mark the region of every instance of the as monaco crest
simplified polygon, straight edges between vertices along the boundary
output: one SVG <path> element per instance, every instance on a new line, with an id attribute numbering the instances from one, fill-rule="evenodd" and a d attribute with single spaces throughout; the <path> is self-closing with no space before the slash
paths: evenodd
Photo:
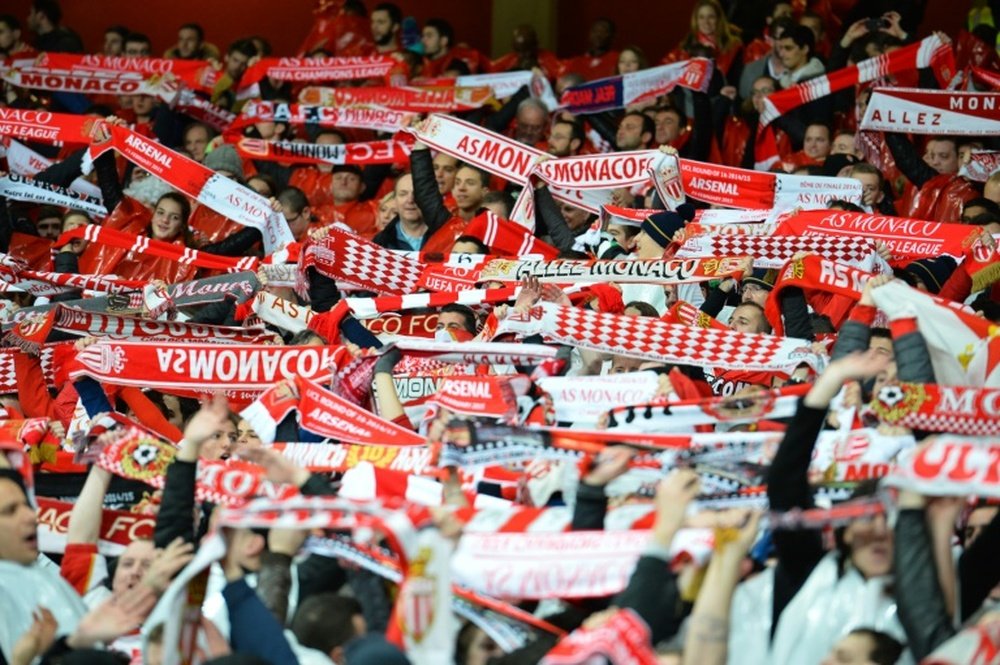
<path id="1" fill-rule="evenodd" d="M 430 547 L 421 547 L 410 567 L 410 573 L 404 582 L 400 592 L 398 611 L 398 619 L 403 633 L 415 642 L 419 644 L 429 632 L 434 620 L 434 610 L 437 581 L 435 577 L 426 575 L 427 568 L 433 554 Z"/>

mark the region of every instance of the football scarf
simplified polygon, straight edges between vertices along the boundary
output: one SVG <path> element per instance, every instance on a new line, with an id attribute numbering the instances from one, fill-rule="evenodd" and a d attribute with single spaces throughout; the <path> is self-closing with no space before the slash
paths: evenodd
<path id="1" fill-rule="evenodd" d="M 985 182 L 992 174 L 1000 169 L 1000 151 L 972 150 L 971 161 L 960 170 L 960 174 L 964 175 L 971 180 L 978 182 Z"/>
<path id="2" fill-rule="evenodd" d="M 345 81 L 385 77 L 401 63 L 387 54 L 361 57 L 289 58 L 263 58 L 247 69 L 240 81 L 240 89 L 247 88 L 267 77 L 277 80 L 299 83 L 329 81 Z"/>
<path id="3" fill-rule="evenodd" d="M 14 67 L 6 70 L 1 78 L 12 86 L 26 89 L 85 94 L 126 95 L 148 95 L 157 97 L 167 103 L 174 102 L 181 87 L 173 76 L 146 76 L 138 72 L 101 72 L 79 71 L 71 72 L 59 71 L 43 67 L 33 66 L 22 68 Z"/>
<path id="4" fill-rule="evenodd" d="M 408 142 L 391 140 L 342 144 L 336 145 L 292 142 L 286 141 L 268 141 L 246 137 L 236 138 L 230 135 L 230 139 L 240 156 L 246 159 L 279 162 L 287 164 L 332 165 L 346 165 L 390 164 L 408 161 L 411 146 Z"/>
<path id="5" fill-rule="evenodd" d="M 947 86 L 954 74 L 955 64 L 950 44 L 945 43 L 935 34 L 921 41 L 863 61 L 828 74 L 805 81 L 785 90 L 774 93 L 765 98 L 764 110 L 761 114 L 755 148 L 755 168 L 766 171 L 779 160 L 775 135 L 770 123 L 777 118 L 807 103 L 855 85 L 861 84 L 931 66 L 938 81 L 942 87 Z"/>
<path id="6" fill-rule="evenodd" d="M 418 130 L 412 127 L 405 129 L 428 146 L 521 186 L 528 186 L 528 175 L 534 170 L 539 157 L 547 153 L 460 119 L 434 113 Z"/>
<path id="7" fill-rule="evenodd" d="M 232 298 L 239 304 L 252 297 L 262 287 L 254 272 L 239 272 L 186 282 L 177 283 L 163 287 L 159 285 L 149 285 L 144 289 L 143 304 L 149 317 L 157 318 L 164 312 L 216 302 L 223 299 Z"/>
<path id="8" fill-rule="evenodd" d="M 198 501 L 233 506 L 242 505 L 256 496 L 266 496 L 281 499 L 298 493 L 294 487 L 275 485 L 265 479 L 263 468 L 246 462 L 236 461 L 215 461 L 199 460 L 196 479 L 195 496 Z M 165 487 L 167 470 L 176 455 L 176 449 L 173 445 L 132 427 L 124 437 L 103 448 L 96 461 L 97 465 L 119 477 L 142 482 L 158 489 Z"/>
<path id="9" fill-rule="evenodd" d="M 714 68 L 711 60 L 702 57 L 660 66 L 589 82 L 568 88 L 562 94 L 560 103 L 566 111 L 574 114 L 599 112 L 621 108 L 658 97 L 670 92 L 678 85 L 700 92 L 707 90 Z"/>
<path id="10" fill-rule="evenodd" d="M 765 314 L 776 335 L 783 335 L 784 324 L 780 309 L 780 294 L 786 287 L 797 287 L 803 289 L 807 300 L 814 310 L 829 317 L 834 327 L 839 328 L 848 315 L 855 302 L 860 299 L 865 283 L 873 276 L 865 271 L 815 255 L 807 255 L 800 259 L 788 262 L 781 270 L 765 304 Z"/>
<path id="11" fill-rule="evenodd" d="M 765 210 L 807 209 L 826 208 L 831 199 L 838 199 L 860 204 L 862 199 L 862 187 L 859 181 L 849 178 L 839 178 L 819 176 L 800 176 L 766 173 L 685 159 L 680 159 L 680 174 L 684 193 L 694 199 L 719 206 Z M 663 180 L 657 171 L 657 181 Z"/>
<path id="12" fill-rule="evenodd" d="M 497 334 L 516 333 L 523 335 L 543 334 L 551 340 L 564 344 L 654 361 L 736 369 L 776 371 L 793 369 L 801 363 L 819 363 L 806 340 L 759 334 L 742 333 L 730 330 L 700 329 L 642 317 L 608 314 L 542 303 L 525 313 L 511 312 L 499 324 Z"/>
<path id="13" fill-rule="evenodd" d="M 342 442 L 370 445 L 419 446 L 426 443 L 424 438 L 417 435 L 412 431 L 390 422 L 302 377 L 294 377 L 295 393 L 286 386 L 280 385 L 267 390 L 252 404 L 240 413 L 250 423 L 265 443 L 273 443 L 277 426 L 292 410 L 297 410 L 300 427 L 315 434 Z"/>
<path id="14" fill-rule="evenodd" d="M 11 200 L 21 201 L 44 205 L 50 205 L 84 211 L 93 217 L 102 218 L 107 216 L 108 212 L 100 199 L 66 188 L 57 185 L 12 173 L 0 179 L 0 195 Z"/>
<path id="15" fill-rule="evenodd" d="M 245 226 L 250 226 L 261 231 L 266 252 L 270 254 L 293 242 L 294 238 L 283 215 L 272 210 L 270 203 L 262 196 L 235 181 L 220 175 L 199 163 L 154 141 L 121 126 L 110 126 L 112 140 L 99 144 L 92 144 L 88 155 L 92 159 L 111 149 L 118 150 L 129 160 L 216 212 Z"/>
<path id="16" fill-rule="evenodd" d="M 959 224 L 955 224 L 836 210 L 817 210 L 799 212 L 779 219 L 774 235 L 820 235 L 844 238 L 864 238 L 884 243 L 892 254 L 891 265 L 905 264 L 915 259 L 933 257 L 947 254 L 957 257 L 962 256 L 981 234 L 980 228 Z"/>
<path id="17" fill-rule="evenodd" d="M 918 327 L 928 347 L 937 383 L 944 385 L 1000 387 L 1000 336 L 996 332 L 996 326 L 985 319 L 974 315 L 957 304 L 914 289 L 897 280 L 872 291 L 876 305 L 891 318 L 916 316 Z"/>
<path id="18" fill-rule="evenodd" d="M 70 372 L 70 377 L 87 376 L 110 384 L 152 388 L 176 394 L 205 393 L 221 390 L 246 392 L 254 396 L 269 388 L 277 381 L 301 376 L 309 378 L 328 374 L 340 347 L 251 345 L 241 344 L 232 345 L 146 342 L 120 342 L 102 340 L 83 349 L 76 356 L 77 364 Z"/>
<path id="19" fill-rule="evenodd" d="M 179 93 L 176 108 L 177 112 L 198 120 L 220 132 L 225 132 L 236 119 L 236 114 L 215 105 L 186 88 Z"/>
<path id="20" fill-rule="evenodd" d="M 883 422 L 923 431 L 954 433 L 976 436 L 1000 436 L 1000 389 L 989 389 L 966 386 L 950 386 L 934 384 L 899 383 L 883 387 L 869 405 L 871 413 Z"/>
<path id="21" fill-rule="evenodd" d="M 0 111 L 0 135 L 7 136 L 23 141 L 53 144 L 85 145 L 89 143 L 93 126 L 100 121 L 94 117 L 50 112 L 43 110 L 17 109 L 2 107 Z"/>
<path id="22" fill-rule="evenodd" d="M 612 665 L 655 665 L 658 660 L 651 643 L 651 637 L 649 628 L 639 615 L 630 609 L 620 609 L 606 622 L 595 628 L 580 627 L 558 642 L 540 661 L 540 665 L 577 665 L 581 663 L 603 662 Z"/>
<path id="23" fill-rule="evenodd" d="M 423 113 L 467 111 L 479 108 L 491 100 L 493 96 L 492 89 L 486 86 L 472 87 L 453 86 L 439 87 L 365 87 L 344 88 L 308 87 L 299 92 L 298 101 L 303 104 L 338 107 L 361 106 L 374 106 L 415 113 Z"/>
<path id="24" fill-rule="evenodd" d="M 255 257 L 228 257 L 209 253 L 174 243 L 155 239 L 145 235 L 137 235 L 110 228 L 89 224 L 75 228 L 60 235 L 55 244 L 56 247 L 61 247 L 75 239 L 82 239 L 99 244 L 115 247 L 142 255 L 169 259 L 175 262 L 206 269 L 236 271 L 252 270 L 258 268 L 259 260 Z"/>
<path id="25" fill-rule="evenodd" d="M 796 254 L 804 251 L 868 271 L 872 271 L 875 265 L 876 247 L 870 240 L 864 238 L 848 237 L 841 238 L 824 235 L 805 236 L 788 234 L 759 236 L 747 235 L 699 235 L 686 239 L 676 253 L 678 257 L 719 257 L 752 256 L 754 268 L 780 268 Z M 702 262 L 714 260 L 702 258 Z"/>
<path id="26" fill-rule="evenodd" d="M 402 129 L 409 114 L 405 112 L 377 107 L 360 106 L 342 107 L 331 107 L 264 101 L 255 101 L 247 104 L 229 128 L 229 133 L 235 133 L 258 122 L 270 122 L 319 127 L 347 127 L 373 130 L 393 133 Z"/>
<path id="27" fill-rule="evenodd" d="M 143 76 L 153 82 L 163 79 L 174 78 L 182 82 L 185 88 L 210 93 L 218 78 L 218 74 L 208 61 L 146 57 L 91 55 L 81 55 L 66 53 L 42 53 L 34 61 L 34 67 L 54 70 L 105 76 L 114 76 L 124 73 Z"/>
<path id="28" fill-rule="evenodd" d="M 578 284 L 609 283 L 687 284 L 735 276 L 741 273 L 739 265 L 743 257 L 727 257 L 721 259 L 707 258 L 616 260 L 594 260 L 590 261 L 564 260 L 545 261 L 492 259 L 486 261 L 472 279 L 476 282 L 493 281 L 518 283 L 527 278 L 534 277 L 543 283 Z"/>
<path id="29" fill-rule="evenodd" d="M 361 289 L 387 295 L 399 295 L 412 293 L 418 290 L 418 283 L 424 264 L 381 247 L 354 234 L 331 227 L 327 236 L 318 242 L 310 241 L 303 246 L 299 259 L 299 271 L 303 276 L 308 269 L 313 268 L 328 277 Z M 304 282 L 297 288 L 300 296 L 307 295 Z"/>
<path id="30" fill-rule="evenodd" d="M 950 90 L 932 90 L 913 88 L 877 88 L 872 91 L 865 114 L 859 126 L 860 130 L 932 135 L 988 136 L 1000 133 L 1000 92 L 965 92 Z"/>
<path id="31" fill-rule="evenodd" d="M 994 498 L 1000 497 L 1000 447 L 994 437 L 974 438 L 950 436 L 940 436 L 932 439 L 928 445 L 908 451 L 902 455 L 895 469 L 884 481 L 888 485 L 932 496 L 974 496 Z"/>

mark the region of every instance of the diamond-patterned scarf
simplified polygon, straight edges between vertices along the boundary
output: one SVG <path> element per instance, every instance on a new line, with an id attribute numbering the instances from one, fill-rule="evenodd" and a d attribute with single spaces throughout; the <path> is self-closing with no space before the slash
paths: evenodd
<path id="1" fill-rule="evenodd" d="M 883 422 L 923 431 L 956 433 L 977 436 L 1000 436 L 1000 389 L 987 389 L 968 386 L 950 386 L 931 384 L 900 383 L 884 386 L 869 404 L 869 410 Z"/>
<path id="2" fill-rule="evenodd" d="M 642 317 L 608 314 L 542 302 L 524 314 L 513 312 L 500 322 L 497 334 L 514 333 L 525 335 L 542 334 L 551 340 L 583 348 L 660 362 L 751 370 L 774 371 L 791 370 L 803 362 L 818 367 L 819 361 L 806 340 L 761 334 L 743 333 L 731 330 L 703 329 Z"/>

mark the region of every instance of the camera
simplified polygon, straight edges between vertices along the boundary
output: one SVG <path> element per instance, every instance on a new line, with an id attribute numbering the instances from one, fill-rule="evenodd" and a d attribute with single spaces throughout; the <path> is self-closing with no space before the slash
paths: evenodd
<path id="1" fill-rule="evenodd" d="M 890 27 L 890 22 L 884 17 L 882 18 L 870 18 L 865 21 L 865 26 L 869 32 L 875 32 L 881 29 Z"/>

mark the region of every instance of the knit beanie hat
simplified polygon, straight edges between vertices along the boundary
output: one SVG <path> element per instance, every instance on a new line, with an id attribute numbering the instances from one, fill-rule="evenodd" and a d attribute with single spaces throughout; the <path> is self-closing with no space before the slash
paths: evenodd
<path id="1" fill-rule="evenodd" d="M 230 145 L 227 144 L 217 147 L 206 155 L 204 163 L 205 166 L 216 171 L 225 171 L 232 174 L 239 180 L 243 180 L 244 176 L 244 172 L 242 162 L 235 149 Z"/>
<path id="2" fill-rule="evenodd" d="M 957 265 L 955 260 L 949 256 L 940 256 L 942 257 L 921 259 L 912 262 L 904 268 L 906 280 L 912 283 L 912 279 L 919 279 L 931 293 L 935 294 L 939 293 L 944 284 L 955 270 Z"/>
<path id="3" fill-rule="evenodd" d="M 669 245 L 674 234 L 685 226 L 686 222 L 694 218 L 694 208 L 688 204 L 679 205 L 676 211 L 661 211 L 646 217 L 641 226 L 641 230 L 647 234 L 658 245 L 665 248 Z"/>

